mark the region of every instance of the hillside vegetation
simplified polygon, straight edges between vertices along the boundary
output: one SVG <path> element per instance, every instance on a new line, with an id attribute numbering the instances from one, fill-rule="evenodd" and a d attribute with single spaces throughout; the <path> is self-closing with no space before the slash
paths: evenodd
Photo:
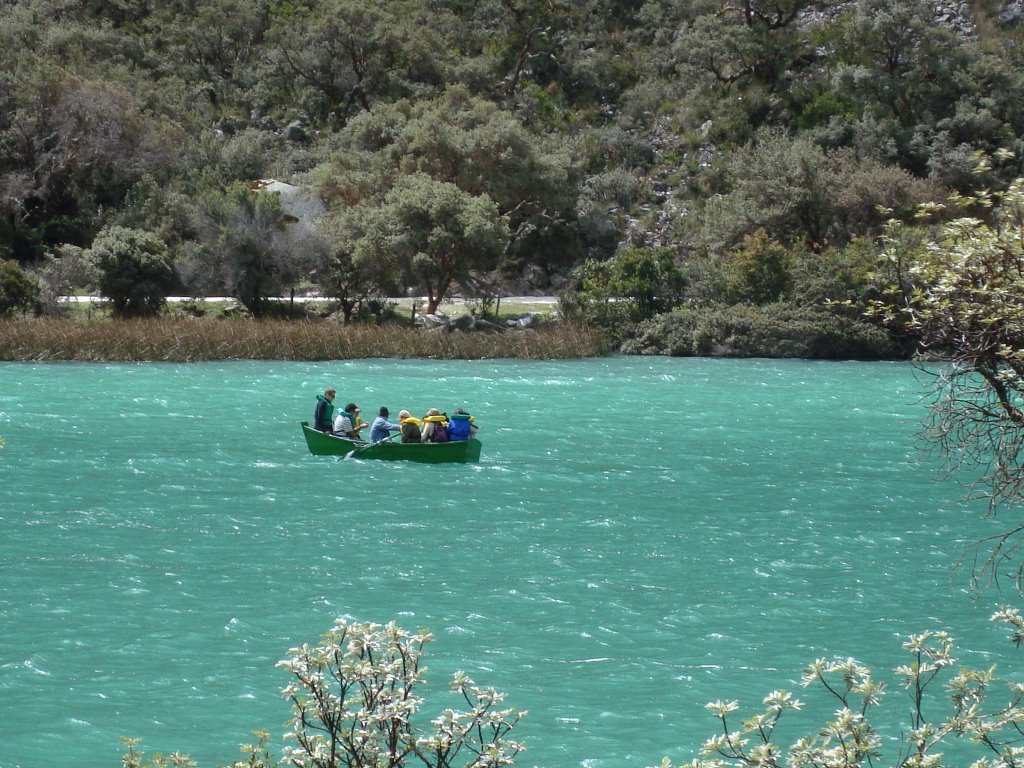
<path id="1" fill-rule="evenodd" d="M 1012 9 L 982 1 L 951 6 L 918 0 L 839 2 L 796 0 L 388 0 L 0 0 L 0 315 L 58 313 L 57 295 L 78 291 L 99 291 L 117 317 L 160 314 L 167 295 L 233 295 L 255 317 L 276 313 L 275 297 L 305 291 L 321 292 L 344 320 L 381 319 L 373 301 L 406 293 L 425 296 L 428 313 L 454 293 L 483 299 L 505 292 L 558 292 L 565 316 L 608 329 L 625 350 L 650 354 L 756 354 L 843 357 L 893 356 L 913 349 L 913 336 L 868 325 L 863 311 L 892 288 L 909 296 L 917 243 L 960 210 L 948 199 L 1004 189 L 1021 173 L 1024 115 L 1024 49 Z M 903 247 L 893 250 L 880 236 L 889 220 L 902 221 Z M 914 216 L 923 204 L 936 214 L 928 223 Z"/>

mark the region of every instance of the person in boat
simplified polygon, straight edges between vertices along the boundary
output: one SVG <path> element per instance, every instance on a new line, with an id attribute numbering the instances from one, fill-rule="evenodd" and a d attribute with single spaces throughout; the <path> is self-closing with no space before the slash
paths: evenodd
<path id="1" fill-rule="evenodd" d="M 319 431 L 329 433 L 332 431 L 334 419 L 334 412 L 335 408 L 333 402 L 337 391 L 333 388 L 327 388 L 322 395 L 316 395 L 317 401 L 314 416 L 314 428 Z"/>
<path id="2" fill-rule="evenodd" d="M 402 443 L 419 443 L 421 439 L 420 421 L 412 416 L 408 410 L 401 410 L 399 413 L 399 420 L 402 438 Z"/>
<path id="3" fill-rule="evenodd" d="M 435 408 L 431 408 L 427 413 L 422 420 L 421 438 L 421 442 L 426 443 L 435 443 L 448 442 L 449 438 L 447 430 L 447 417 Z"/>
<path id="4" fill-rule="evenodd" d="M 474 419 L 468 412 L 461 408 L 457 408 L 449 419 L 448 424 L 448 436 L 451 441 L 463 441 L 468 440 L 475 436 L 477 429 Z"/>
<path id="5" fill-rule="evenodd" d="M 358 440 L 360 437 L 359 433 L 365 426 L 359 416 L 361 410 L 355 403 L 348 403 L 342 412 L 338 414 L 335 420 L 332 433 L 337 436 Z"/>
<path id="6" fill-rule="evenodd" d="M 382 406 L 379 410 L 378 416 L 374 420 L 371 426 L 370 439 L 371 443 L 377 443 L 389 437 L 392 430 L 400 430 L 402 425 L 388 422 L 389 408 Z"/>

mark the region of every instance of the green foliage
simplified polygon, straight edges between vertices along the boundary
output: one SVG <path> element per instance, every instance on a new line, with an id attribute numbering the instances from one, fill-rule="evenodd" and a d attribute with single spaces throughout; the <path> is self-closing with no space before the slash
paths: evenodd
<path id="1" fill-rule="evenodd" d="M 191 255 L 198 265 L 193 267 L 193 272 L 212 281 L 197 287 L 199 294 L 219 288 L 228 295 L 235 297 L 254 315 L 263 316 L 274 311 L 273 297 L 282 296 L 306 274 L 314 256 L 303 241 L 288 229 L 288 224 L 278 195 L 254 190 L 243 184 L 234 184 L 222 192 L 212 193 L 200 202 L 202 247 L 195 249 Z"/>
<path id="2" fill-rule="evenodd" d="M 40 309 L 44 314 L 55 315 L 66 314 L 67 306 L 61 303 L 62 297 L 73 295 L 83 291 L 95 290 L 98 280 L 96 269 L 85 249 L 71 245 L 60 246 L 55 255 L 47 256 L 37 271 L 39 283 L 39 297 Z"/>
<path id="3" fill-rule="evenodd" d="M 9 317 L 19 313 L 32 311 L 36 308 L 38 288 L 35 283 L 16 262 L 0 259 L 0 317 Z"/>
<path id="4" fill-rule="evenodd" d="M 50 67 L 38 66 L 4 89 L 7 117 L 0 121 L 0 172 L 6 191 L 0 206 L 14 242 L 14 256 L 23 262 L 38 258 L 44 249 L 67 242 L 86 246 L 102 222 L 98 217 L 105 208 L 120 206 L 130 186 L 147 173 L 164 175 L 176 168 L 181 135 L 176 126 L 141 111 L 139 102 L 123 84 L 79 77 Z"/>
<path id="5" fill-rule="evenodd" d="M 970 764 L 975 768 L 1012 768 L 1020 760 L 1019 730 L 1024 724 L 1024 684 L 1010 682 L 1008 704 L 989 704 L 996 680 L 994 666 L 983 670 L 955 669 L 954 641 L 947 633 L 930 631 L 910 637 L 903 645 L 911 660 L 895 670 L 895 684 L 907 692 L 910 701 L 909 716 L 897 733 L 887 734 L 871 717 L 883 704 L 887 685 L 874 677 L 870 669 L 853 658 L 833 661 L 818 659 L 806 667 L 800 685 L 820 689 L 838 708 L 830 720 L 786 746 L 780 742 L 785 729 L 779 723 L 797 717 L 805 704 L 788 691 L 776 690 L 763 697 L 763 709 L 738 723 L 731 716 L 740 709 L 738 701 L 715 701 L 706 707 L 718 721 L 717 732 L 702 745 L 701 756 L 686 764 L 690 768 L 717 768 L 742 767 L 777 768 L 783 765 L 793 768 L 854 768 L 882 761 L 887 750 L 892 752 L 892 764 L 914 768 L 958 763 L 945 755 L 954 740 L 971 742 L 980 756 Z M 1002 609 L 992 619 L 1013 626 L 1017 643 L 1024 623 L 1016 609 Z M 672 768 L 672 762 L 665 757 L 660 768 Z M 940 685 L 944 682 L 945 697 L 940 695 Z"/>
<path id="6" fill-rule="evenodd" d="M 844 106 L 840 98 L 834 93 L 830 91 L 819 91 L 802 103 L 795 118 L 795 125 L 802 130 L 809 130 L 818 126 L 827 125 L 832 118 L 842 113 Z"/>
<path id="7" fill-rule="evenodd" d="M 798 305 L 824 306 L 830 303 L 849 302 L 856 307 L 855 311 L 858 315 L 866 308 L 867 302 L 879 296 L 882 289 L 889 282 L 878 275 L 879 257 L 879 247 L 875 240 L 867 238 L 856 238 L 842 248 L 832 248 L 817 252 L 801 249 L 792 254 L 791 269 L 792 286 L 789 295 L 792 302 Z"/>
<path id="8" fill-rule="evenodd" d="M 191 96 L 189 108 L 194 111 L 194 117 L 208 125 L 226 114 L 230 115 L 235 105 L 242 103 L 257 86 L 261 53 L 260 43 L 266 36 L 268 23 L 267 4 L 247 2 L 243 0 L 204 0 L 200 2 L 155 4 L 154 16 L 147 27 L 154 47 L 163 52 L 164 66 L 172 67 L 184 90 Z"/>
<path id="9" fill-rule="evenodd" d="M 762 228 L 745 238 L 740 247 L 726 257 L 727 263 L 725 267 L 727 300 L 732 303 L 770 304 L 783 298 L 791 286 L 791 256 L 788 250 L 779 243 L 771 241 Z"/>
<path id="10" fill-rule="evenodd" d="M 360 0 L 324 0 L 317 3 L 278 4 L 273 13 L 270 34 L 277 77 L 281 78 L 276 96 L 284 103 L 297 104 L 321 124 L 343 127 L 355 114 L 373 109 L 380 103 L 408 97 L 424 98 L 443 83 L 448 45 L 446 14 L 428 9 L 427 4 L 418 0 L 383 3 L 367 3 Z"/>
<path id="11" fill-rule="evenodd" d="M 588 260 L 574 270 L 573 277 L 577 287 L 562 297 L 562 312 L 601 328 L 613 329 L 616 325 L 635 323 L 652 317 L 660 312 L 668 311 L 677 303 L 685 286 L 685 281 L 675 262 L 675 255 L 669 248 L 647 249 L 634 248 L 623 251 L 606 261 Z"/>
<path id="12" fill-rule="evenodd" d="M 863 114 L 870 109 L 893 119 L 896 125 L 911 126 L 939 106 L 942 100 L 958 95 L 954 75 L 957 65 L 963 60 L 965 52 L 962 46 L 957 45 L 952 30 L 934 23 L 934 11 L 926 5 L 910 0 L 862 0 L 841 20 L 836 93 L 853 104 L 852 113 Z M 898 140 L 905 137 L 904 133 L 895 135 Z"/>
<path id="13" fill-rule="evenodd" d="M 421 660 L 424 646 L 433 639 L 429 632 L 410 633 L 391 623 L 385 626 L 339 619 L 318 645 L 290 649 L 288 657 L 277 664 L 296 678 L 283 692 L 294 708 L 289 731 L 284 737 L 297 745 L 286 750 L 284 761 L 299 768 L 376 768 L 384 765 L 399 767 L 414 763 L 434 768 L 463 764 L 475 767 L 511 765 L 523 745 L 508 738 L 523 713 L 501 705 L 505 696 L 492 689 L 479 687 L 461 671 L 454 675 L 450 688 L 467 708 L 466 712 L 448 709 L 431 721 L 431 731 L 418 730 L 415 722 L 423 701 L 419 691 L 424 681 Z"/>
<path id="14" fill-rule="evenodd" d="M 460 87 L 452 87 L 436 99 L 416 102 L 403 101 L 353 118 L 341 137 L 345 148 L 314 172 L 320 194 L 332 207 L 353 206 L 368 201 L 377 201 L 404 177 L 419 174 L 454 185 L 471 196 L 488 196 L 506 218 L 512 238 L 506 258 L 543 264 L 564 262 L 567 221 L 572 218 L 575 197 L 574 164 L 565 147 L 529 131 L 510 113 Z M 570 257 L 578 250 L 570 247 Z"/>
<path id="15" fill-rule="evenodd" d="M 371 297 L 382 297 L 397 294 L 400 289 L 391 271 L 372 259 L 354 260 L 354 242 L 348 238 L 354 232 L 347 227 L 357 227 L 358 213 L 353 216 L 338 216 L 330 217 L 320 223 L 318 227 L 324 247 L 318 250 L 314 279 L 324 296 L 332 298 L 338 302 L 345 322 L 349 322 L 359 307 Z"/>
<path id="16" fill-rule="evenodd" d="M 836 7 L 810 0 L 670 2 L 666 0 L 397 0 L 393 2 L 196 0 L 162 3 L 41 0 L 6 4 L 0 32 L 0 256 L 30 266 L 68 245 L 87 246 L 102 228 L 117 225 L 153 232 L 165 242 L 193 292 L 237 293 L 258 313 L 269 311 L 266 295 L 298 285 L 312 270 L 348 312 L 387 287 L 410 288 L 411 257 L 389 257 L 390 272 L 355 265 L 358 227 L 300 245 L 264 215 L 209 213 L 211 191 L 270 177 L 313 187 L 342 222 L 353 208 L 380 208 L 388 192 L 420 173 L 494 203 L 509 232 L 498 266 L 510 277 L 534 265 L 562 278 L 587 258 L 602 260 L 630 245 L 663 246 L 686 255 L 690 297 L 721 300 L 732 260 L 721 258 L 759 230 L 793 253 L 793 300 L 827 291 L 827 279 L 802 252 L 823 253 L 877 235 L 888 216 L 907 221 L 918 203 L 943 200 L 948 186 L 967 196 L 980 189 L 1001 190 L 1024 170 L 1020 159 L 974 173 L 974 152 L 1024 148 L 1024 51 L 1017 31 L 993 24 L 979 4 L 960 8 L 979 22 L 971 34 L 961 34 L 917 0 L 862 0 Z M 741 289 L 734 300 L 770 300 Z"/>
<path id="17" fill-rule="evenodd" d="M 885 220 L 879 208 L 888 209 L 888 215 L 910 218 L 920 204 L 944 199 L 944 192 L 932 183 L 916 179 L 906 172 L 886 167 L 875 161 L 860 159 L 848 151 L 827 152 L 806 136 L 791 137 L 776 131 L 765 131 L 735 154 L 729 164 L 734 186 L 728 193 L 709 202 L 703 214 L 703 246 L 713 252 L 727 250 L 758 229 L 764 229 L 769 238 L 784 244 L 804 242 L 816 250 L 828 245 L 843 245 L 859 233 L 871 233 L 881 228 Z"/>
<path id="18" fill-rule="evenodd" d="M 673 50 L 686 70 L 725 86 L 736 84 L 776 84 L 783 72 L 805 66 L 810 42 L 796 21 L 803 11 L 814 6 L 813 0 L 783 0 L 779 2 L 753 0 L 742 7 L 720 2 L 694 3 L 695 18 L 679 32 Z"/>
<path id="19" fill-rule="evenodd" d="M 774 304 L 760 307 L 743 305 L 725 306 L 685 307 L 641 323 L 631 337 L 623 342 L 621 349 L 625 354 L 823 359 L 890 359 L 900 354 L 886 330 L 817 307 L 798 307 L 788 304 Z"/>
<path id="20" fill-rule="evenodd" d="M 494 268 L 509 238 L 506 221 L 499 215 L 496 204 L 485 195 L 473 196 L 452 183 L 438 181 L 422 173 L 401 178 L 378 205 L 367 204 L 354 211 L 348 225 L 353 246 L 353 262 L 356 267 L 374 265 L 379 270 L 407 274 L 414 283 L 421 286 L 428 299 L 427 313 L 435 312 L 455 280 L 467 278 L 470 270 Z"/>
<path id="21" fill-rule="evenodd" d="M 102 231 L 95 239 L 87 255 L 98 274 L 100 294 L 111 301 L 115 317 L 137 317 L 157 314 L 165 304 L 167 296 L 176 284 L 176 276 L 165 244 L 148 232 L 114 225 Z"/>
<path id="22" fill-rule="evenodd" d="M 890 298 L 877 301 L 872 311 L 908 328 L 919 337 L 921 351 L 940 354 L 950 364 L 934 382 L 934 398 L 927 436 L 940 448 L 950 471 L 962 472 L 992 504 L 1020 504 L 1024 482 L 1024 382 L 1024 180 L 1018 180 L 1003 193 L 982 193 L 966 198 L 954 198 L 953 202 L 980 216 L 955 218 L 910 251 L 906 247 L 906 228 L 894 222 L 885 238 L 885 252 L 910 278 L 895 285 Z M 1005 570 L 1008 560 L 1019 557 L 1021 544 L 1018 526 L 997 539 L 984 568 L 993 579 Z M 1015 576 L 1019 585 L 1024 577 L 1024 564 L 1018 564 Z M 990 161 L 982 157 L 978 169 L 985 174 L 990 167 Z"/>

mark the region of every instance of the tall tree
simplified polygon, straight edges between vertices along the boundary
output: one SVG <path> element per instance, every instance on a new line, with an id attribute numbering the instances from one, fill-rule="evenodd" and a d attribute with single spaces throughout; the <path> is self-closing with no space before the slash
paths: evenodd
<path id="1" fill-rule="evenodd" d="M 885 307 L 891 319 L 907 324 L 919 337 L 923 350 L 949 360 L 934 376 L 932 416 L 926 435 L 940 450 L 950 469 L 989 499 L 992 513 L 1019 510 L 1024 499 L 1024 178 L 1001 193 L 983 193 L 959 202 L 992 211 L 987 218 L 964 217 L 950 222 L 914 252 L 910 272 L 917 287 L 900 301 Z M 1016 557 L 1013 573 L 1019 587 L 1024 583 L 1024 535 L 1024 522 L 1013 521 L 1006 533 L 987 543 L 994 544 L 979 574 L 996 580 Z M 898 245 L 900 226 L 896 225 L 887 242 Z"/>
<path id="2" fill-rule="evenodd" d="M 156 315 L 165 304 L 167 296 L 176 283 L 176 277 L 168 250 L 162 241 L 149 232 L 117 226 L 102 230 L 86 254 L 98 273 L 100 293 L 112 303 L 115 317 L 137 317 Z"/>
<path id="3" fill-rule="evenodd" d="M 473 196 L 453 184 L 436 180 L 422 173 L 400 178 L 379 204 L 369 203 L 352 212 L 350 227 L 355 264 L 373 263 L 386 271 L 401 271 L 423 288 L 428 300 L 427 313 L 435 313 L 454 282 L 468 277 L 471 270 L 494 268 L 508 240 L 507 226 L 493 201 L 484 195 Z"/>
<path id="4" fill-rule="evenodd" d="M 79 78 L 55 71 L 35 71 L 31 80 L 12 86 L 6 97 L 12 109 L 6 120 L 0 118 L 0 188 L 0 210 L 13 241 L 13 256 L 22 262 L 38 258 L 44 248 L 68 242 L 87 246 L 101 221 L 96 218 L 104 208 L 118 207 L 133 184 L 148 173 L 164 179 L 178 164 L 181 133 L 176 125 L 144 111 L 139 101 L 121 85 Z"/>
<path id="5" fill-rule="evenodd" d="M 316 121 L 342 128 L 353 115 L 395 98 L 413 96 L 422 97 L 443 86 L 445 59 L 447 55 L 446 14 L 431 11 L 423 0 L 401 0 L 385 3 L 368 3 L 361 0 L 322 0 L 318 2 L 279 3 L 275 6 L 270 37 L 278 76 L 273 84 L 282 92 L 275 97 L 283 104 L 299 105 Z"/>
<path id="6" fill-rule="evenodd" d="M 574 217 L 576 170 L 570 147 L 557 145 L 555 138 L 530 132 L 513 114 L 456 86 L 437 99 L 419 103 L 404 102 L 357 117 L 343 134 L 345 148 L 315 172 L 321 196 L 336 207 L 353 205 L 383 194 L 405 174 L 419 173 L 454 185 L 471 196 L 485 196 L 494 201 L 501 215 L 507 218 L 512 233 L 508 259 L 529 258 L 536 263 L 556 263 L 577 252 L 566 230 Z"/>
<path id="7" fill-rule="evenodd" d="M 198 111 L 215 119 L 251 104 L 249 93 L 257 81 L 263 41 L 269 21 L 268 4 L 248 2 L 244 0 L 180 0 L 160 4 L 150 34 L 150 43 L 174 64 L 174 77 L 182 79 L 190 93 L 200 97 Z M 202 109 L 204 103 L 209 109 Z"/>
<path id="8" fill-rule="evenodd" d="M 785 81 L 780 77 L 785 70 L 805 66 L 813 59 L 809 57 L 811 43 L 797 22 L 803 13 L 829 5 L 828 0 L 744 0 L 738 3 L 706 0 L 686 6 L 693 16 L 684 20 L 674 39 L 674 50 L 683 70 L 698 74 L 728 88 L 735 83 L 752 80 L 774 90 Z"/>
<path id="9" fill-rule="evenodd" d="M 284 295 L 308 270 L 310 255 L 288 231 L 288 221 L 277 195 L 252 190 L 248 186 L 238 183 L 219 193 L 213 193 L 199 203 L 199 226 L 203 247 L 195 251 L 195 256 L 205 268 L 192 269 L 201 275 L 214 276 L 213 286 L 238 299 L 253 315 L 260 316 L 270 313 L 274 307 L 270 299 Z"/>

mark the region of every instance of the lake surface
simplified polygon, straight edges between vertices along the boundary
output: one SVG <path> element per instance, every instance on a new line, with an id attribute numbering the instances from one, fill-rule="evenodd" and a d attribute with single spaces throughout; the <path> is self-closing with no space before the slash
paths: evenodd
<path id="1" fill-rule="evenodd" d="M 857 656 L 890 681 L 906 634 L 934 628 L 952 631 L 965 662 L 1019 672 L 1021 657 L 988 618 L 1001 596 L 971 600 L 964 571 L 951 570 L 966 544 L 998 529 L 916 446 L 915 435 L 926 408 L 920 374 L 903 364 L 612 358 L 563 362 L 378 360 L 328 363 L 219 363 L 188 365 L 0 364 L 0 698 L 0 768 L 34 768 L 54 761 L 81 767 L 119 765 L 119 736 L 142 737 L 144 751 L 186 751 L 204 767 L 230 763 L 255 729 L 266 728 L 279 747 L 289 709 L 279 692 L 290 680 L 274 665 L 294 645 L 316 642 L 338 615 L 432 631 L 424 722 L 455 702 L 444 689 L 453 671 L 464 669 L 479 683 L 507 691 L 509 704 L 530 711 L 517 733 L 529 746 L 518 765 L 624 768 L 690 759 L 716 726 L 703 704 L 738 697 L 749 715 L 771 689 L 795 689 L 803 666 L 816 657 Z M 315 395 L 331 384 L 371 416 L 380 405 L 411 410 L 466 408 L 476 416 L 484 446 L 481 464 L 436 466 L 346 461 L 308 455 L 297 423 L 312 416 Z M 894 685 L 886 701 L 902 715 L 908 704 Z"/>

